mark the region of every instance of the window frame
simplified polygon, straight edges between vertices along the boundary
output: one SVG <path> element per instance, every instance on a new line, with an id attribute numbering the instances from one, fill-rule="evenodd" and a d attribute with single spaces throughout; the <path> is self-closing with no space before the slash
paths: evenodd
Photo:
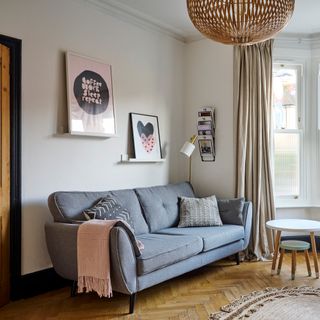
<path id="1" fill-rule="evenodd" d="M 304 74 L 305 66 L 301 61 L 295 60 L 291 61 L 275 60 L 273 63 L 273 70 L 277 67 L 281 67 L 281 66 L 297 70 L 297 116 L 298 118 L 297 129 L 278 129 L 274 128 L 273 117 L 273 100 L 272 103 L 272 138 L 272 156 L 274 192 L 276 207 L 289 206 L 298 206 L 302 203 L 307 202 L 307 181 L 306 158 L 306 138 L 305 105 L 306 107 L 305 98 L 305 91 L 306 87 Z M 276 195 L 275 190 L 275 174 L 274 159 L 275 161 L 274 152 L 275 152 L 274 137 L 275 133 L 294 133 L 299 134 L 299 183 L 299 196 L 284 196 Z"/>

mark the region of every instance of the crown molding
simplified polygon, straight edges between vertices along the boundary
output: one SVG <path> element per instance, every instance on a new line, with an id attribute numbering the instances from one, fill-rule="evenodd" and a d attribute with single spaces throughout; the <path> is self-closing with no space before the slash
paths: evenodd
<path id="1" fill-rule="evenodd" d="M 201 40 L 206 38 L 199 32 L 191 35 L 187 35 L 181 30 L 165 23 L 151 16 L 122 3 L 116 0 L 81 0 L 86 4 L 90 5 L 111 16 L 132 24 L 149 31 L 151 30 L 173 38 L 184 43 L 189 43 Z M 304 49 L 320 49 L 320 33 L 310 34 L 288 33 L 280 33 L 275 38 L 275 46 L 281 48 Z"/>
<path id="2" fill-rule="evenodd" d="M 200 40 L 209 39 L 207 38 L 199 32 L 198 34 L 190 35 L 186 37 L 185 36 L 186 43 L 190 43 L 195 42 Z"/>
<path id="3" fill-rule="evenodd" d="M 182 31 L 162 22 L 161 21 L 128 6 L 118 2 L 114 0 L 83 0 L 83 2 L 93 6 L 104 12 L 109 15 L 142 28 L 149 31 L 152 30 L 168 36 L 185 43 L 189 40 L 185 37 Z"/>

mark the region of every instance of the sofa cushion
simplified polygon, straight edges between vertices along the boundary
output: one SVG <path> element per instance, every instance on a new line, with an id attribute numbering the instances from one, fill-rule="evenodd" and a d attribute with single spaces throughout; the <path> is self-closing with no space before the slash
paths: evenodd
<path id="1" fill-rule="evenodd" d="M 180 219 L 178 227 L 193 227 L 216 226 L 221 226 L 222 224 L 217 203 L 216 197 L 214 195 L 209 197 L 203 198 L 195 198 L 181 197 L 180 204 Z"/>
<path id="2" fill-rule="evenodd" d="M 86 220 L 98 219 L 99 220 L 109 220 L 120 219 L 128 223 L 131 228 L 133 228 L 133 222 L 131 217 L 129 211 L 121 206 L 112 196 L 108 195 L 108 196 L 100 199 L 94 206 L 83 211 Z"/>
<path id="3" fill-rule="evenodd" d="M 245 199 L 243 198 L 238 198 L 234 199 L 227 199 L 229 200 L 218 199 L 218 205 L 221 219 L 224 224 L 244 225 L 243 220 L 243 211 Z"/>
<path id="4" fill-rule="evenodd" d="M 132 190 L 116 190 L 118 191 L 95 192 L 70 191 L 68 192 L 56 192 L 50 195 L 48 199 L 48 204 L 55 222 L 71 223 L 75 220 L 84 220 L 83 211 L 95 205 L 100 199 L 109 195 L 115 198 L 116 201 L 124 208 L 128 210 L 133 222 L 133 227 L 136 235 L 146 233 L 148 232 L 148 227 L 144 219 L 138 199 L 134 191 Z"/>
<path id="5" fill-rule="evenodd" d="M 201 238 L 197 236 L 168 235 L 160 234 L 146 234 L 137 236 L 137 239 L 143 243 L 144 247 L 141 256 L 137 258 L 137 268 L 139 276 L 149 273 L 193 256 L 201 252 L 203 248 L 203 243 Z"/>
<path id="6" fill-rule="evenodd" d="M 149 226 L 150 232 L 154 232 L 161 229 L 179 225 L 178 224 L 179 220 L 179 197 L 194 197 L 194 193 L 190 184 L 185 182 L 186 183 L 174 184 L 170 184 L 165 186 L 161 186 L 135 189 L 138 197 L 146 220 Z"/>
<path id="7" fill-rule="evenodd" d="M 203 242 L 203 252 L 204 252 L 226 245 L 244 238 L 244 227 L 236 225 L 222 225 L 224 226 L 212 227 L 202 227 L 180 228 L 168 228 L 157 232 L 158 234 L 175 235 L 180 235 L 197 236 L 202 238 Z"/>

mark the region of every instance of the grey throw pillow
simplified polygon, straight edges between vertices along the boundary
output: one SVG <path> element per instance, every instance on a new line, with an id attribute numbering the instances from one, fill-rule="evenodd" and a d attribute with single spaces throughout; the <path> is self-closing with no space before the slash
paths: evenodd
<path id="1" fill-rule="evenodd" d="M 102 198 L 92 207 L 83 211 L 84 216 L 86 220 L 97 219 L 104 220 L 108 220 L 121 219 L 128 223 L 132 229 L 133 227 L 133 223 L 132 219 L 128 210 L 122 207 L 113 197 L 109 195 L 103 198 Z"/>
<path id="2" fill-rule="evenodd" d="M 243 198 L 236 198 L 238 199 L 222 200 L 218 199 L 218 205 L 221 219 L 224 224 L 244 225 L 243 218 L 243 211 L 245 199 Z"/>
<path id="3" fill-rule="evenodd" d="M 178 227 L 192 227 L 215 226 L 221 226 L 222 222 L 219 213 L 216 197 L 214 195 L 206 198 L 194 198 L 180 197 L 180 219 Z"/>
<path id="4" fill-rule="evenodd" d="M 141 246 L 138 241 L 135 237 L 133 226 L 133 222 L 131 217 L 128 211 L 124 208 L 112 197 L 108 195 L 104 198 L 102 198 L 92 207 L 83 211 L 84 216 L 86 220 L 96 219 L 103 220 L 107 220 L 122 219 L 113 226 L 120 226 L 125 230 L 129 237 L 133 246 L 136 255 L 138 258 L 141 254 Z"/>

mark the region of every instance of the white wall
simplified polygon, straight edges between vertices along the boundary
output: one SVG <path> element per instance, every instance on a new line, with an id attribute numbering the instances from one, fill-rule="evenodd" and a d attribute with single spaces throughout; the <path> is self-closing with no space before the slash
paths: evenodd
<path id="1" fill-rule="evenodd" d="M 0 18 L 0 29 L 2 34 L 22 39 L 22 221 L 22 273 L 25 274 L 50 267 L 51 263 L 47 252 L 44 235 L 44 223 L 52 220 L 45 201 L 51 192 L 59 190 L 105 190 L 162 184 L 172 181 L 179 181 L 185 177 L 184 166 L 177 165 L 180 160 L 179 149 L 185 138 L 181 129 L 183 125 L 183 90 L 184 44 L 160 34 L 147 31 L 116 19 L 81 1 L 67 0 L 30 0 L 23 2 L 16 0 L 1 1 Z M 55 135 L 60 127 L 67 125 L 67 115 L 64 55 L 67 50 L 96 58 L 112 65 L 113 70 L 114 94 L 119 138 L 105 139 L 60 137 Z M 129 112 L 154 114 L 159 116 L 161 140 L 165 150 L 167 161 L 162 164 L 118 164 L 120 154 L 128 152 L 128 142 L 130 134 L 128 130 Z"/>
<path id="2" fill-rule="evenodd" d="M 202 162 L 198 150 L 198 146 L 192 157 L 192 182 L 198 195 L 205 196 L 203 195 L 215 194 L 220 197 L 233 197 L 235 190 L 234 183 L 235 165 L 234 156 L 233 121 L 233 47 L 224 45 L 205 39 L 189 43 L 186 50 L 186 86 L 185 90 L 186 104 L 186 122 L 185 139 L 189 139 L 192 134 L 196 133 L 197 117 L 197 112 L 201 107 L 214 105 L 216 109 L 216 158 L 215 162 Z"/>

